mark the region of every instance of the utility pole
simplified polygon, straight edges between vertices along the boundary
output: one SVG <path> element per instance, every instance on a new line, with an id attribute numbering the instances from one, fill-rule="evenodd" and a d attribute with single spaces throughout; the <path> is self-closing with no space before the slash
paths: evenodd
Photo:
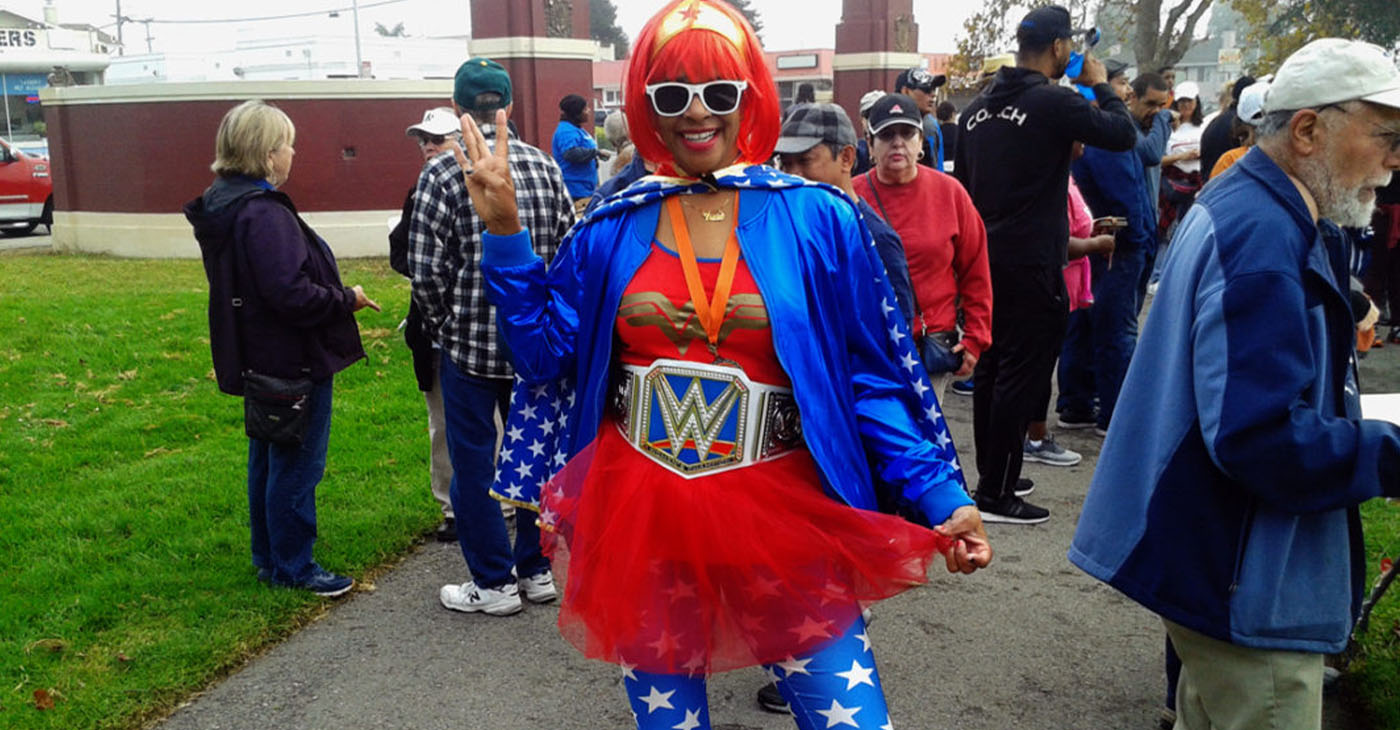
<path id="1" fill-rule="evenodd" d="M 366 78 L 361 52 L 360 29 L 358 19 L 358 0 L 352 0 L 352 11 L 354 27 L 354 38 L 356 57 L 356 74 L 358 78 Z"/>
<path id="2" fill-rule="evenodd" d="M 117 29 L 117 38 L 119 46 L 119 55 L 124 55 L 123 30 L 123 25 L 126 20 L 121 11 L 121 0 L 116 0 L 116 12 L 115 16 Z"/>

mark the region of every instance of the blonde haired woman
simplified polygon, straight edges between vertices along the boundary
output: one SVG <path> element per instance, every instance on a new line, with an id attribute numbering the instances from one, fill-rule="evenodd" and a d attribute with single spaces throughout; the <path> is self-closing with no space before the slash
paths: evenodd
<path id="1" fill-rule="evenodd" d="M 316 531 L 315 488 L 323 474 L 330 426 L 333 375 L 365 356 L 353 312 L 365 307 L 380 309 L 360 288 L 342 285 L 335 259 L 327 244 L 300 218 L 288 195 L 276 189 L 289 179 L 294 155 L 295 126 L 283 111 L 254 99 L 231 109 L 219 124 L 212 167 L 217 176 L 204 194 L 184 207 L 201 249 L 210 286 L 210 341 L 217 382 L 225 393 L 246 396 L 249 439 L 248 474 L 252 559 L 260 580 L 329 596 L 345 594 L 354 580 L 326 571 L 311 558 Z M 257 410 L 264 405 L 254 385 L 285 387 L 288 405 L 273 421 L 297 425 L 274 433 L 258 429 Z"/>

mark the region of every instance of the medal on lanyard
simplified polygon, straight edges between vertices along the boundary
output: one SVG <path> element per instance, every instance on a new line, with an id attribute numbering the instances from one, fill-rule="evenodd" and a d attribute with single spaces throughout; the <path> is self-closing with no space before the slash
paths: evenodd
<path id="1" fill-rule="evenodd" d="M 738 261 L 739 247 L 735 230 L 738 220 L 738 197 L 736 194 L 734 206 L 734 225 L 729 234 L 721 261 L 720 269 L 712 297 L 707 299 L 699 271 L 698 262 L 688 230 L 678 196 L 672 196 L 665 201 L 687 285 L 695 311 L 706 334 L 709 352 L 715 357 L 715 363 L 739 366 L 735 362 L 720 357 L 717 350 L 721 328 L 725 316 Z"/>

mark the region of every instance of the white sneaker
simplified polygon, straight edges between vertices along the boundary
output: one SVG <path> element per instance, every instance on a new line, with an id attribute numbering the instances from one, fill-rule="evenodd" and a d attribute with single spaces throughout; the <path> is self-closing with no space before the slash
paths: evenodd
<path id="1" fill-rule="evenodd" d="M 519 580 L 520 587 L 526 599 L 535 603 L 545 603 L 553 601 L 558 597 L 551 571 L 547 570 L 539 574 Z"/>
<path id="2" fill-rule="evenodd" d="M 500 616 L 512 615 L 521 611 L 523 607 L 516 584 L 506 584 L 497 589 L 480 588 L 473 582 L 443 585 L 440 591 L 440 601 L 446 608 L 463 612 L 483 612 L 491 615 Z"/>

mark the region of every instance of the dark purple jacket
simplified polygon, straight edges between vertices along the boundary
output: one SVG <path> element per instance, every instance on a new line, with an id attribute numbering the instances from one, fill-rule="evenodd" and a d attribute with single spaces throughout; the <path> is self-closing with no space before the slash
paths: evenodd
<path id="1" fill-rule="evenodd" d="M 365 356 L 354 314 L 355 292 L 342 284 L 334 257 L 326 243 L 300 218 L 289 197 L 246 177 L 220 177 L 199 197 L 183 207 L 200 246 L 210 287 L 209 313 L 211 348 L 216 377 L 221 391 L 239 396 L 243 393 L 243 369 L 285 378 L 307 376 L 315 380 L 325 379 Z"/>

